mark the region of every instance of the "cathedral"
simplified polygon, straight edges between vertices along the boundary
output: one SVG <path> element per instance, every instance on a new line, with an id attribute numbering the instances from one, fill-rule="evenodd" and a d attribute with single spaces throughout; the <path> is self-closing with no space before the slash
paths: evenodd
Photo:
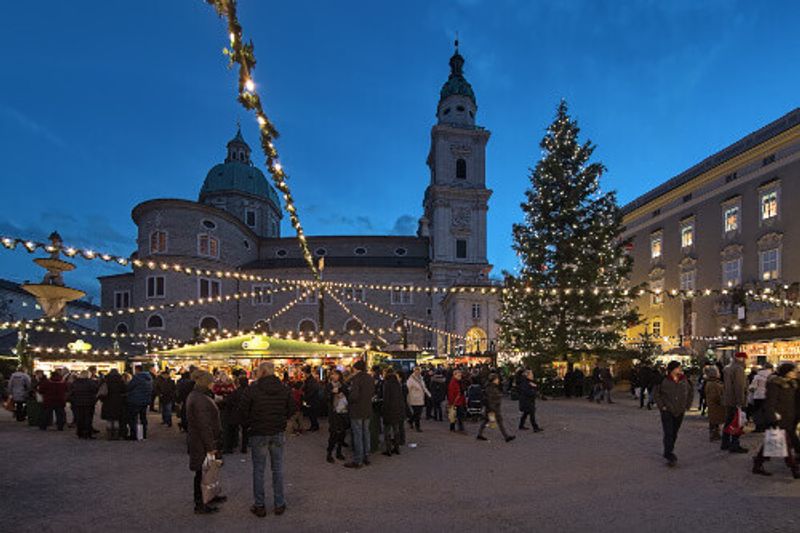
<path id="1" fill-rule="evenodd" d="M 477 105 L 474 91 L 464 75 L 464 59 L 455 47 L 448 79 L 441 88 L 427 161 L 431 178 L 422 198 L 423 213 L 415 236 L 307 236 L 311 253 L 324 264 L 323 281 L 338 283 L 332 295 L 322 297 L 306 288 L 228 278 L 192 277 L 173 272 L 139 270 L 100 278 L 103 309 L 147 306 L 192 299 L 247 293 L 247 297 L 222 302 L 104 318 L 101 327 L 105 331 L 157 333 L 170 338 L 192 339 L 200 329 L 307 333 L 333 331 L 354 340 L 370 341 L 377 332 L 388 344 L 423 349 L 440 355 L 494 351 L 499 310 L 498 290 L 490 290 L 486 219 L 491 190 L 486 187 L 485 150 L 491 132 L 476 124 Z M 179 199 L 152 199 L 135 206 L 131 215 L 139 231 L 135 255 L 141 260 L 174 263 L 213 271 L 236 270 L 265 279 L 311 280 L 311 274 L 294 235 L 280 236 L 281 200 L 263 173 L 252 163 L 250 147 L 239 130 L 228 143 L 225 161 L 210 168 L 196 201 Z M 385 285 L 415 287 L 486 287 L 487 291 L 474 290 L 441 292 L 380 289 Z"/>

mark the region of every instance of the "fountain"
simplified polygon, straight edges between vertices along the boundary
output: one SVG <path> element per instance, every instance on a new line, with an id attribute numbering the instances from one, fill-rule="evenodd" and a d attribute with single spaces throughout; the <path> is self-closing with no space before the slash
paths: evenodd
<path id="1" fill-rule="evenodd" d="M 67 303 L 79 299 L 84 296 L 85 292 L 65 286 L 62 273 L 73 270 L 76 265 L 60 259 L 61 250 L 63 241 L 57 232 L 53 232 L 49 237 L 52 245 L 46 248 L 50 253 L 50 257 L 33 259 L 35 263 L 47 270 L 41 283 L 37 284 L 26 283 L 20 287 L 35 297 L 46 317 L 51 318 L 56 318 L 63 315 Z"/>

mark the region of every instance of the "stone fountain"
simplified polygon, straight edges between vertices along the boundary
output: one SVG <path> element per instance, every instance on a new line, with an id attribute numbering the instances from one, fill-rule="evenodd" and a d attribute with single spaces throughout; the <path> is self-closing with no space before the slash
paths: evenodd
<path id="1" fill-rule="evenodd" d="M 65 286 L 63 278 L 63 272 L 74 270 L 75 265 L 60 259 L 63 240 L 57 232 L 53 232 L 50 236 L 51 245 L 47 249 L 50 253 L 50 257 L 33 259 L 35 263 L 47 270 L 41 283 L 37 284 L 25 284 L 20 287 L 35 297 L 46 317 L 54 318 L 63 316 L 67 303 L 79 299 L 84 296 L 85 292 Z"/>

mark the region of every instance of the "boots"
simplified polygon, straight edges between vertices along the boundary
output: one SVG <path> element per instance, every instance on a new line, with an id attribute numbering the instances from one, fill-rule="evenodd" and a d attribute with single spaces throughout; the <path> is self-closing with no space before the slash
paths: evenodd
<path id="1" fill-rule="evenodd" d="M 754 457 L 752 472 L 754 474 L 765 476 L 771 476 L 772 474 L 768 472 L 764 469 L 763 461 L 759 460 L 757 456 L 755 459 Z"/>
<path id="2" fill-rule="evenodd" d="M 721 437 L 720 430 L 718 426 L 713 426 L 709 428 L 709 436 L 710 442 L 720 441 Z"/>
<path id="3" fill-rule="evenodd" d="M 329 463 L 333 463 L 335 462 L 331 451 L 329 451 L 327 452 L 326 461 Z"/>

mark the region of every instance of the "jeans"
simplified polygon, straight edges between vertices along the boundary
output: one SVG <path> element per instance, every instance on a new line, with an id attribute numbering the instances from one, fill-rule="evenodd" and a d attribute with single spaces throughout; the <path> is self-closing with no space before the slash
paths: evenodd
<path id="1" fill-rule="evenodd" d="M 437 421 L 443 421 L 443 416 L 442 403 L 443 402 L 439 401 L 437 402 L 433 402 L 433 418 Z"/>
<path id="2" fill-rule="evenodd" d="M 523 429 L 527 417 L 530 417 L 531 424 L 534 429 L 538 429 L 538 425 L 536 421 L 536 408 L 534 407 L 527 411 L 523 411 L 521 416 L 519 425 L 519 429 Z"/>
<path id="3" fill-rule="evenodd" d="M 368 460 L 368 456 L 371 444 L 370 439 L 369 425 L 370 419 L 366 418 L 359 419 L 355 418 L 351 418 L 351 426 L 353 442 L 353 462 L 360 465 L 366 460 Z"/>
<path id="4" fill-rule="evenodd" d="M 63 431 L 66 421 L 66 416 L 65 407 L 61 406 L 57 407 L 45 407 L 39 426 L 41 430 L 46 430 L 48 426 L 52 423 L 53 418 L 53 414 L 55 414 L 57 428 L 59 431 Z"/>
<path id="5" fill-rule="evenodd" d="M 683 415 L 676 416 L 669 412 L 662 410 L 661 413 L 661 418 L 663 433 L 663 439 L 664 457 L 669 458 L 672 456 L 679 429 L 683 420 Z"/>
<path id="6" fill-rule="evenodd" d="M 283 456 L 285 441 L 284 432 L 272 436 L 256 435 L 249 436 L 249 444 L 251 448 L 251 454 L 253 465 L 253 493 L 256 507 L 265 507 L 264 473 L 266 465 L 267 456 L 269 452 L 271 466 L 274 508 L 285 505 L 283 471 Z"/>
<path id="7" fill-rule="evenodd" d="M 411 406 L 412 412 L 411 424 L 418 430 L 420 429 L 421 417 L 423 406 Z"/>
<path id="8" fill-rule="evenodd" d="M 130 440 L 137 440 L 137 423 L 141 423 L 143 427 L 143 438 L 147 438 L 147 414 L 148 404 L 143 405 L 128 405 L 128 421 L 130 430 L 129 435 Z"/>
<path id="9" fill-rule="evenodd" d="M 24 421 L 26 418 L 26 402 L 22 401 L 16 401 L 15 404 L 15 412 L 17 421 Z"/>
<path id="10" fill-rule="evenodd" d="M 172 425 L 172 420 L 173 402 L 165 402 L 161 401 L 160 403 L 162 418 L 163 423 L 169 427 L 173 426 Z"/>

